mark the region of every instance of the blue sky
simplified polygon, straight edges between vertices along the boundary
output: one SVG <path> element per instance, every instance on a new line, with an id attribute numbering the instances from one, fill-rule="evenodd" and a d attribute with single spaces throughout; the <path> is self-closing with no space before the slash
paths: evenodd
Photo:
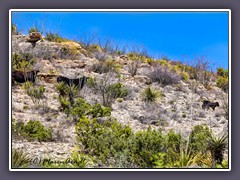
<path id="1" fill-rule="evenodd" d="M 81 37 L 91 34 L 98 33 L 100 37 L 105 37 L 117 41 L 121 44 L 133 45 L 142 45 L 147 49 L 149 54 L 155 58 L 165 56 L 173 60 L 179 60 L 185 62 L 189 62 L 197 57 L 204 56 L 211 62 L 214 68 L 221 67 L 228 68 L 228 12 L 34 12 L 14 12 L 12 15 L 12 22 L 16 24 L 20 31 L 25 34 L 30 27 L 36 26 L 45 32 L 49 32 L 58 33 L 64 37 L 77 40 Z"/>

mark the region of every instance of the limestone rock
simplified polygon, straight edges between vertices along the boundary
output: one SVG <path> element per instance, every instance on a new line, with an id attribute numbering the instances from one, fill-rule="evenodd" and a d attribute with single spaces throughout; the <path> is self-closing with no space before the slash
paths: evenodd
<path id="1" fill-rule="evenodd" d="M 42 39 L 43 38 L 41 33 L 39 32 L 34 32 L 30 33 L 27 37 L 26 35 L 26 41 L 29 42 L 36 42 Z"/>

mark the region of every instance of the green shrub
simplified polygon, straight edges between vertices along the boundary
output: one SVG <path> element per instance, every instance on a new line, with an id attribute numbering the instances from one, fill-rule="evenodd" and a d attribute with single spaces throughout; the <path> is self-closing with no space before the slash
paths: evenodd
<path id="1" fill-rule="evenodd" d="M 34 121 L 30 120 L 24 127 L 24 132 L 26 137 L 29 141 L 37 139 L 39 142 L 46 141 L 52 141 L 52 130 L 50 129 L 45 129 L 45 127 L 38 121 Z"/>
<path id="2" fill-rule="evenodd" d="M 94 157 L 97 164 L 94 166 L 107 167 L 123 167 L 127 168 L 131 167 L 152 168 L 156 167 L 161 168 L 176 168 L 187 167 L 193 165 L 203 165 L 208 164 L 207 167 L 211 167 L 211 163 L 206 155 L 210 134 L 208 127 L 199 125 L 194 127 L 190 135 L 189 139 L 182 137 L 180 133 L 175 133 L 172 129 L 165 135 L 163 135 L 161 129 L 157 130 L 150 129 L 150 127 L 146 130 L 133 133 L 132 129 L 128 126 L 125 126 L 115 120 L 106 120 L 99 124 L 96 118 L 90 119 L 86 118 L 86 116 L 82 116 L 75 128 L 77 136 L 77 141 L 82 150 L 78 153 L 82 153 L 90 157 Z"/>
<path id="3" fill-rule="evenodd" d="M 225 70 L 222 68 L 218 68 L 217 71 L 217 75 L 223 77 L 227 78 L 228 76 L 228 70 L 227 69 Z"/>
<path id="4" fill-rule="evenodd" d="M 93 65 L 91 68 L 92 71 L 100 74 L 111 72 L 117 72 L 117 69 L 120 67 L 118 63 L 117 63 L 113 60 L 108 60 L 104 62 L 101 62 L 101 61 Z"/>
<path id="5" fill-rule="evenodd" d="M 166 152 L 170 150 L 173 150 L 175 152 L 180 152 L 181 140 L 182 142 L 181 138 L 181 134 L 177 133 L 179 134 L 175 133 L 172 129 L 166 134 L 165 139 L 165 148 Z"/>
<path id="6" fill-rule="evenodd" d="M 12 35 L 18 35 L 19 33 L 17 29 L 17 27 L 14 23 L 13 25 L 12 23 L 11 28 Z"/>
<path id="7" fill-rule="evenodd" d="M 39 142 L 46 141 L 52 141 L 52 133 L 51 129 L 45 129 L 43 125 L 38 121 L 34 121 L 30 120 L 27 124 L 25 124 L 22 122 L 15 122 L 13 119 L 12 126 L 12 134 L 15 139 L 22 139 L 24 138 L 28 140 L 29 141 L 38 140 Z"/>
<path id="8" fill-rule="evenodd" d="M 159 98 L 161 97 L 161 92 L 156 89 L 149 87 L 147 87 L 141 94 L 142 100 L 146 102 L 154 102 Z"/>
<path id="9" fill-rule="evenodd" d="M 217 80 L 217 87 L 221 88 L 223 91 L 227 92 L 228 90 L 229 85 L 228 80 L 228 78 L 220 76 L 219 76 Z"/>
<path id="10" fill-rule="evenodd" d="M 164 147 L 164 137 L 161 130 L 153 130 L 150 128 L 147 129 L 149 130 L 141 131 L 137 132 L 134 137 L 132 141 L 131 150 L 132 155 L 131 155 L 135 164 L 142 168 L 150 168 L 154 167 L 154 163 L 152 157 L 158 153 L 163 151 Z"/>
<path id="11" fill-rule="evenodd" d="M 186 72 L 183 72 L 181 73 L 182 77 L 183 80 L 188 80 L 189 78 L 189 74 Z"/>
<path id="12" fill-rule="evenodd" d="M 22 122 L 15 122 L 15 119 L 12 119 L 12 130 L 11 128 L 12 132 L 12 138 L 17 140 L 21 140 L 24 139 L 24 135 L 23 137 L 24 131 L 24 123 Z"/>
<path id="13" fill-rule="evenodd" d="M 46 33 L 46 38 L 45 39 L 52 42 L 56 42 L 59 43 L 68 41 L 66 38 L 62 38 L 58 33 L 54 33 L 56 34 L 49 32 L 51 33 Z"/>
<path id="14" fill-rule="evenodd" d="M 45 90 L 44 86 L 40 86 L 38 87 L 30 87 L 26 89 L 26 93 L 30 96 L 31 99 L 34 104 L 38 104 L 40 103 L 40 99 L 41 101 L 44 97 L 44 94 Z"/>
<path id="15" fill-rule="evenodd" d="M 210 139 L 211 134 L 210 129 L 206 126 L 196 125 L 198 126 L 194 126 L 194 127 L 190 134 L 189 138 L 190 148 L 191 148 L 193 152 L 205 152 L 207 148 L 207 144 L 209 137 Z"/>
<path id="16" fill-rule="evenodd" d="M 31 88 L 33 87 L 33 83 L 29 81 L 28 81 L 24 83 L 23 82 L 22 89 L 26 91 Z"/>
<path id="17" fill-rule="evenodd" d="M 113 84 L 109 86 L 108 87 L 108 92 L 106 93 L 109 93 L 110 97 L 115 98 L 113 99 L 120 98 L 124 98 L 128 95 L 128 91 L 125 87 L 124 89 L 124 85 L 120 83 L 117 83 Z"/>
<path id="18" fill-rule="evenodd" d="M 91 111 L 91 105 L 85 102 L 85 100 L 81 98 L 80 98 L 76 99 L 76 100 L 71 110 L 71 114 L 76 117 L 79 118 L 83 118 L 81 117 L 87 114 Z"/>
<path id="19" fill-rule="evenodd" d="M 13 71 L 20 70 L 18 71 L 22 71 L 24 72 L 32 70 L 32 67 L 35 62 L 35 60 L 31 55 L 27 53 L 23 53 L 19 54 L 17 53 L 13 53 L 12 56 L 12 63 Z"/>
<path id="20" fill-rule="evenodd" d="M 101 160 L 101 162 L 106 163 L 109 157 L 114 157 L 119 153 L 124 151 L 124 150 L 129 148 L 128 145 L 128 140 L 132 135 L 133 134 L 130 127 L 128 126 L 124 126 L 118 123 L 117 122 L 116 120 L 112 121 L 105 121 L 101 124 L 97 123 L 96 119 L 90 120 L 84 116 L 83 116 L 79 121 L 76 126 L 77 141 L 81 144 L 82 144 L 84 149 L 84 153 L 86 153 L 92 156 L 94 156 Z"/>
<path id="21" fill-rule="evenodd" d="M 93 105 L 90 112 L 87 114 L 91 114 L 93 118 L 100 117 L 110 116 L 111 114 L 111 109 L 108 107 L 103 107 L 98 103 L 94 105 Z"/>

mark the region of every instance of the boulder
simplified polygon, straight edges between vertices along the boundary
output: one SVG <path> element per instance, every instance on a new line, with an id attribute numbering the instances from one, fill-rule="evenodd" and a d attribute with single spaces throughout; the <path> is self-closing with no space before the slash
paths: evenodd
<path id="1" fill-rule="evenodd" d="M 27 37 L 26 35 L 26 41 L 29 42 L 36 42 L 42 39 L 43 38 L 40 32 L 34 32 L 30 33 Z"/>
<path id="2" fill-rule="evenodd" d="M 151 84 L 152 82 L 150 78 L 146 76 L 140 75 L 135 75 L 134 78 L 135 81 L 146 84 L 147 85 Z"/>

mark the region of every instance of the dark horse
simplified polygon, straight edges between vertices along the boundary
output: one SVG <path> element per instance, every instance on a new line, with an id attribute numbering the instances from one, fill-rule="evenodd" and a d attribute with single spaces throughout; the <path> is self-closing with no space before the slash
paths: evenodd
<path id="1" fill-rule="evenodd" d="M 219 103 L 217 102 L 211 102 L 207 100 L 204 100 L 202 106 L 202 107 L 205 111 L 206 107 L 208 111 L 209 108 L 212 108 L 213 110 L 213 112 L 218 105 L 219 107 Z"/>

